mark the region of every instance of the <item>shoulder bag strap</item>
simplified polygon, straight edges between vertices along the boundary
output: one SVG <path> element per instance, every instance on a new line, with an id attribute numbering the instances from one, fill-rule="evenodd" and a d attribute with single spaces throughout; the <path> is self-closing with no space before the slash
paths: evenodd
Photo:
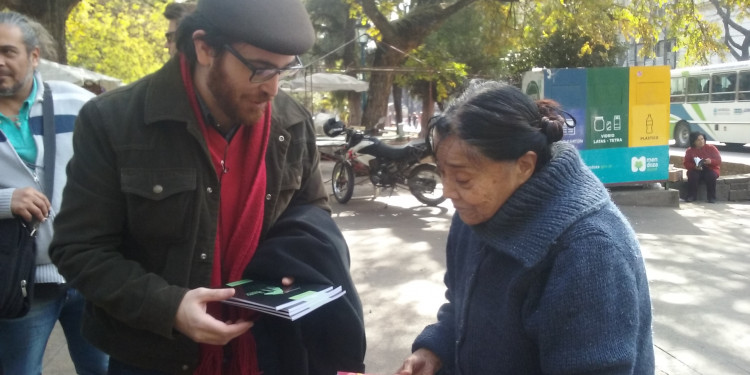
<path id="1" fill-rule="evenodd" d="M 48 84 L 44 82 L 44 89 L 42 106 L 43 112 L 43 134 L 44 156 L 44 187 L 48 200 L 52 201 L 54 181 L 56 144 L 55 139 L 54 114 L 54 108 L 51 90 Z"/>

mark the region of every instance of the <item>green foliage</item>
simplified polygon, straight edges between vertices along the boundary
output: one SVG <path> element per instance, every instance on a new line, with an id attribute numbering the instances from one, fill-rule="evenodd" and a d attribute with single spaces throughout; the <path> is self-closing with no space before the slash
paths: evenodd
<path id="1" fill-rule="evenodd" d="M 499 58 L 503 53 L 504 47 L 512 33 L 505 31 L 501 21 L 507 16 L 508 6 L 495 6 L 484 8 L 478 3 L 479 7 L 468 7 L 458 12 L 449 18 L 437 32 L 429 36 L 425 44 L 429 50 L 445 50 L 447 56 L 456 56 L 458 61 L 466 66 L 467 74 L 473 77 L 480 77 L 495 78 Z M 487 16 L 484 12 L 496 13 L 491 16 Z"/>
<path id="2" fill-rule="evenodd" d="M 615 27 L 602 27 L 611 18 L 601 16 L 610 10 L 606 1 L 586 1 L 593 9 L 582 6 L 580 2 L 576 3 L 555 1 L 521 1 L 509 4 L 490 0 L 484 0 L 455 14 L 436 32 L 427 39 L 425 46 L 432 53 L 442 50 L 449 56 L 457 56 L 456 61 L 466 64 L 469 77 L 500 79 L 519 85 L 522 73 L 536 66 L 556 67 L 597 66 L 607 66 L 615 64 L 617 55 L 625 51 L 618 41 Z"/>
<path id="3" fill-rule="evenodd" d="M 466 69 L 466 64 L 454 61 L 457 60 L 444 50 L 436 49 L 429 50 L 424 46 L 418 48 L 410 54 L 410 59 L 403 65 L 409 72 L 402 74 L 398 74 L 395 79 L 395 83 L 403 87 L 410 87 L 414 89 L 415 93 L 429 93 L 425 88 L 431 85 L 433 98 L 436 101 L 441 101 L 447 98 L 464 80 L 467 74 Z"/>
<path id="4" fill-rule="evenodd" d="M 306 0 L 306 7 L 318 36 L 318 40 L 306 56 L 306 62 L 312 62 L 315 58 L 325 56 L 323 63 L 329 69 L 343 58 L 344 50 L 337 48 L 349 40 L 346 35 L 347 19 L 349 12 L 349 5 L 339 0 Z"/>
<path id="5" fill-rule="evenodd" d="M 618 42 L 600 43 L 594 42 L 592 37 L 582 34 L 577 30 L 564 30 L 558 28 L 555 32 L 540 39 L 539 43 L 528 48 L 522 49 L 508 53 L 501 61 L 506 73 L 503 77 L 511 83 L 519 85 L 523 73 L 536 67 L 559 68 L 616 66 L 619 57 L 626 52 L 626 45 Z"/>
<path id="6" fill-rule="evenodd" d="M 128 0 L 82 0 L 72 11 L 67 21 L 67 41 L 68 61 L 70 65 L 79 66 L 121 79 L 125 82 L 131 82 L 157 70 L 169 57 L 164 44 L 164 33 L 169 22 L 162 15 L 168 0 L 154 0 L 147 2 L 139 2 Z"/>

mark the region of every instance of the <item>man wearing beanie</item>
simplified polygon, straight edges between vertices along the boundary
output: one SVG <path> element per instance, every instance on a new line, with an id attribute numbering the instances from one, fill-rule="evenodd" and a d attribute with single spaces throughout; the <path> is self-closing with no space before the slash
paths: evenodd
<path id="1" fill-rule="evenodd" d="M 333 374 L 337 371 L 364 372 L 365 338 L 361 304 L 349 273 L 349 253 L 343 236 L 332 220 L 322 180 L 311 115 L 288 95 L 270 105 L 277 92 L 279 79 L 303 68 L 298 57 L 314 44 L 314 30 L 300 0 L 199 0 L 196 10 L 181 23 L 177 31 L 178 56 L 152 75 L 91 100 L 80 111 L 74 134 L 74 156 L 67 168 L 68 178 L 49 254 L 63 276 L 86 297 L 87 303 L 82 330 L 86 338 L 110 355 L 109 374 Z M 228 282 L 245 278 L 324 283 L 343 285 L 346 295 L 293 322 L 220 303 L 233 295 L 234 289 L 222 287 Z"/>

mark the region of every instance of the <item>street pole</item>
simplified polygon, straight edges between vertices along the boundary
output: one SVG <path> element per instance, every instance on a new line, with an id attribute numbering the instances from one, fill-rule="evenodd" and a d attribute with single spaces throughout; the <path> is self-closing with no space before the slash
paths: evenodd
<path id="1" fill-rule="evenodd" d="M 361 58 L 360 61 L 360 68 L 364 68 L 366 61 L 366 52 L 367 38 L 367 34 L 363 32 L 359 37 L 360 51 Z M 361 93 L 361 104 L 363 115 L 365 109 L 367 97 L 367 92 L 365 91 Z M 361 80 L 365 81 L 365 76 L 364 72 L 361 72 Z"/>

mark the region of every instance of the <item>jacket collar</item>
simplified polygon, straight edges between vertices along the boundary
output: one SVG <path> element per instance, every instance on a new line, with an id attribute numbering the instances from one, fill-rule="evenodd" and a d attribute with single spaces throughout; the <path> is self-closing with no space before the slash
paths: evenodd
<path id="1" fill-rule="evenodd" d="M 33 79 L 37 88 L 35 98 L 33 98 L 32 105 L 36 103 L 42 102 L 45 89 L 44 86 L 43 82 L 44 82 L 40 72 L 38 70 L 33 73 Z M 33 87 L 32 90 L 33 92 Z"/>
<path id="2" fill-rule="evenodd" d="M 144 120 L 147 125 L 154 124 L 164 121 L 175 121 L 191 123 L 197 123 L 190 106 L 187 94 L 182 81 L 179 62 L 179 58 L 172 58 L 159 70 L 155 72 L 149 85 L 146 91 L 145 100 L 145 116 Z"/>
<path id="3" fill-rule="evenodd" d="M 280 127 L 281 129 L 285 129 L 293 125 L 306 121 L 311 117 L 309 113 L 302 108 L 290 95 L 280 89 L 272 102 L 272 127 Z"/>
<path id="4" fill-rule="evenodd" d="M 552 148 L 553 157 L 549 164 L 536 173 L 524 184 L 519 187 L 491 219 L 484 223 L 471 227 L 479 236 L 493 247 L 517 259 L 528 268 L 541 261 L 547 253 L 551 244 L 572 225 L 583 217 L 602 208 L 610 202 L 609 194 L 599 180 L 584 164 L 575 148 L 565 142 L 556 142 Z"/>

